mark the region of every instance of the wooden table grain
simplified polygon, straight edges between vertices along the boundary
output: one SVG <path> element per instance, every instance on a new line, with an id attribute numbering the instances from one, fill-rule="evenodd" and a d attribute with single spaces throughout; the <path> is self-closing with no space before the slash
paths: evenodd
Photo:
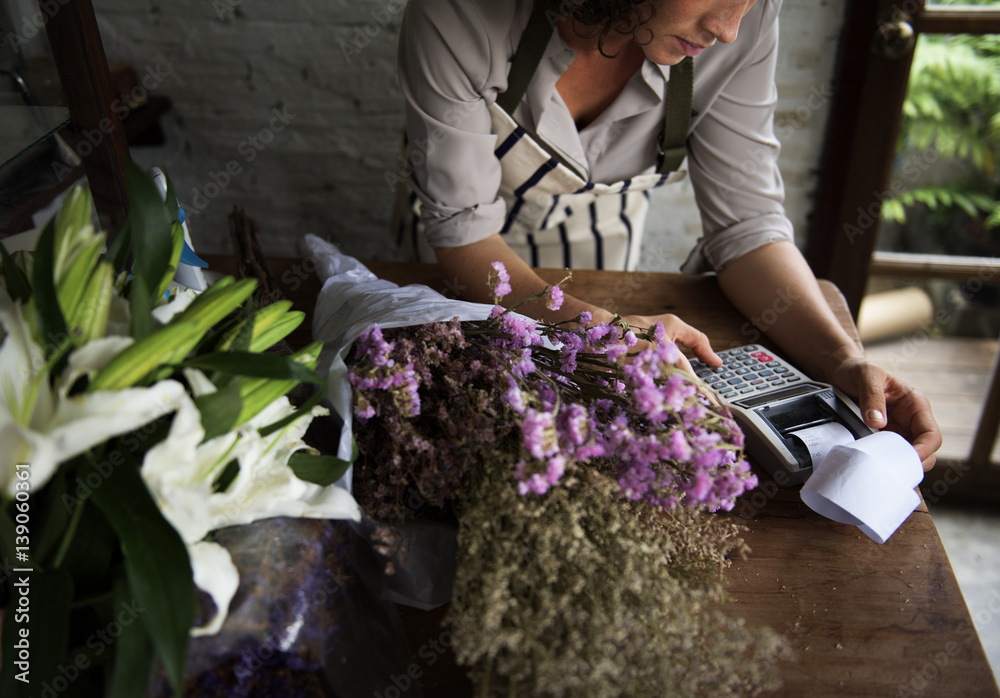
<path id="1" fill-rule="evenodd" d="M 931 516 L 923 503 L 884 545 L 877 544 L 854 527 L 838 524 L 814 513 L 799 500 L 798 487 L 782 488 L 758 468 L 761 485 L 739 501 L 732 514 L 746 525 L 745 539 L 752 552 L 725 571 L 732 602 L 726 608 L 750 622 L 768 625 L 786 636 L 796 655 L 778 666 L 784 687 L 768 695 L 792 698 L 917 696 L 931 698 L 999 697 L 998 688 Z M 713 277 L 641 272 L 576 271 L 568 291 L 581 298 L 625 314 L 675 313 L 707 334 L 716 350 L 752 343 L 770 345 L 726 300 Z M 462 291 L 444 278 L 438 265 L 371 262 L 368 268 L 381 277 L 401 284 L 423 283 L 453 297 Z M 468 686 L 447 653 L 431 666 L 420 666 L 425 695 L 467 696 Z M 304 310 L 310 311 L 319 285 L 301 272 L 309 268 L 308 260 L 275 260 L 274 269 L 291 298 Z M 441 612 L 402 611 L 413 651 L 442 638 Z M 845 327 L 856 332 L 844 300 L 835 287 L 823 282 L 824 295 Z M 544 279 L 557 283 L 565 273 L 561 270 L 539 270 Z"/>

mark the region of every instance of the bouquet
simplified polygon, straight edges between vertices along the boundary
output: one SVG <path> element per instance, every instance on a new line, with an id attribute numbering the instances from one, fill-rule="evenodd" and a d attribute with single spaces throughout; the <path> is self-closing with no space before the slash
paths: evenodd
<path id="1" fill-rule="evenodd" d="M 314 370 L 321 346 L 316 342 L 288 356 L 267 352 L 304 320 L 286 301 L 257 308 L 253 279 L 222 278 L 198 294 L 172 283 L 184 246 L 184 231 L 171 185 L 164 194 L 134 164 L 127 172 L 130 218 L 111 244 L 91 225 L 92 203 L 86 190 L 73 188 L 58 214 L 42 230 L 33 253 L 11 255 L 0 245 L 0 546 L 8 566 L 18 569 L 4 584 L 2 694 L 78 691 L 85 695 L 137 696 L 145 693 L 154 661 L 159 661 L 175 694 L 181 692 L 190 635 L 212 635 L 221 628 L 240 579 L 227 550 L 210 539 L 213 531 L 274 516 L 358 519 L 358 505 L 344 488 L 334 485 L 349 465 L 309 447 L 302 438 L 312 419 L 327 412 L 319 406 L 322 390 L 296 407 L 284 396 L 295 386 L 321 382 Z M 211 596 L 200 624 L 195 622 L 196 586 Z"/>
<path id="2" fill-rule="evenodd" d="M 353 489 L 366 515 L 379 522 L 372 541 L 385 558 L 387 575 L 406 569 L 415 547 L 403 526 L 414 519 L 454 521 L 459 533 L 453 596 L 447 617 L 458 662 L 466 665 L 481 694 L 577 696 L 691 695 L 711 691 L 724 695 L 751 695 L 773 684 L 770 669 L 785 647 L 768 629 L 752 629 L 716 610 L 724 595 L 721 574 L 729 556 L 744 553 L 737 526 L 707 512 L 732 509 L 735 498 L 757 483 L 742 455 L 743 437 L 731 416 L 700 391 L 696 379 L 677 369 L 678 347 L 664 340 L 662 325 L 638 330 L 620 322 L 593 325 L 586 315 L 561 324 L 537 323 L 499 305 L 510 289 L 504 267 L 496 262 L 491 283 L 497 303 L 492 308 L 452 307 L 466 319 L 428 321 L 428 312 L 408 312 L 400 297 L 416 292 L 375 285 L 359 294 L 379 310 L 386 328 L 368 322 L 347 357 L 344 381 L 353 388 L 353 431 L 361 455 L 355 466 Z M 558 308 L 563 294 L 559 284 L 541 294 L 551 309 Z M 326 314 L 320 297 L 320 328 Z"/>

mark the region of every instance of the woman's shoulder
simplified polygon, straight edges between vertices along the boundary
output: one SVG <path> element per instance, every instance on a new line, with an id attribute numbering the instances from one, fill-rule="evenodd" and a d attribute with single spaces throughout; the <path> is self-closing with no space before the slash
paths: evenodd
<path id="1" fill-rule="evenodd" d="M 510 34 L 523 28 L 531 11 L 532 0 L 408 0 L 405 21 L 422 23 L 425 27 L 436 29 L 445 38 L 457 44 L 466 44 L 473 39 L 481 39 L 492 43 L 508 39 Z"/>
<path id="2" fill-rule="evenodd" d="M 453 65 L 466 75 L 478 91 L 505 79 L 508 62 L 513 54 L 517 39 L 523 31 L 531 14 L 532 0 L 409 0 L 401 29 L 401 41 L 412 47 L 419 46 L 421 51 L 430 61 L 439 65 Z"/>

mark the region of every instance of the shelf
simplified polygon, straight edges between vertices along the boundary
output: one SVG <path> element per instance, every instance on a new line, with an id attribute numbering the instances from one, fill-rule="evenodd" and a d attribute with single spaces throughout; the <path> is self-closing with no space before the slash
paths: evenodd
<path id="1" fill-rule="evenodd" d="M 2 105 L 0 109 L 0 124 L 4 137 L 0 144 L 0 169 L 30 149 L 69 124 L 70 118 L 67 107 L 46 107 Z"/>

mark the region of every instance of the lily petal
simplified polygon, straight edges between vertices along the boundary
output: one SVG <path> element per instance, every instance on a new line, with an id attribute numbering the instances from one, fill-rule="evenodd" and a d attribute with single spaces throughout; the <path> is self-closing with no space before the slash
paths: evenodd
<path id="1" fill-rule="evenodd" d="M 239 586 L 239 574 L 228 550 L 215 542 L 202 541 L 188 546 L 188 550 L 195 585 L 211 596 L 217 608 L 216 615 L 205 625 L 191 629 L 190 635 L 194 637 L 206 635 L 213 635 L 219 632 L 228 614 L 229 606 Z"/>
<path id="2" fill-rule="evenodd" d="M 0 479 L 7 475 L 3 484 L 8 494 L 14 495 L 13 482 L 9 476 L 18 461 L 31 463 L 32 487 L 36 489 L 44 486 L 60 464 L 112 438 L 135 430 L 178 409 L 183 400 L 189 400 L 182 385 L 176 381 L 165 380 L 147 388 L 135 388 L 118 391 L 87 393 L 66 398 L 60 402 L 51 420 L 42 428 L 23 432 L 22 439 L 31 445 L 30 453 L 16 453 L 0 450 Z"/>

